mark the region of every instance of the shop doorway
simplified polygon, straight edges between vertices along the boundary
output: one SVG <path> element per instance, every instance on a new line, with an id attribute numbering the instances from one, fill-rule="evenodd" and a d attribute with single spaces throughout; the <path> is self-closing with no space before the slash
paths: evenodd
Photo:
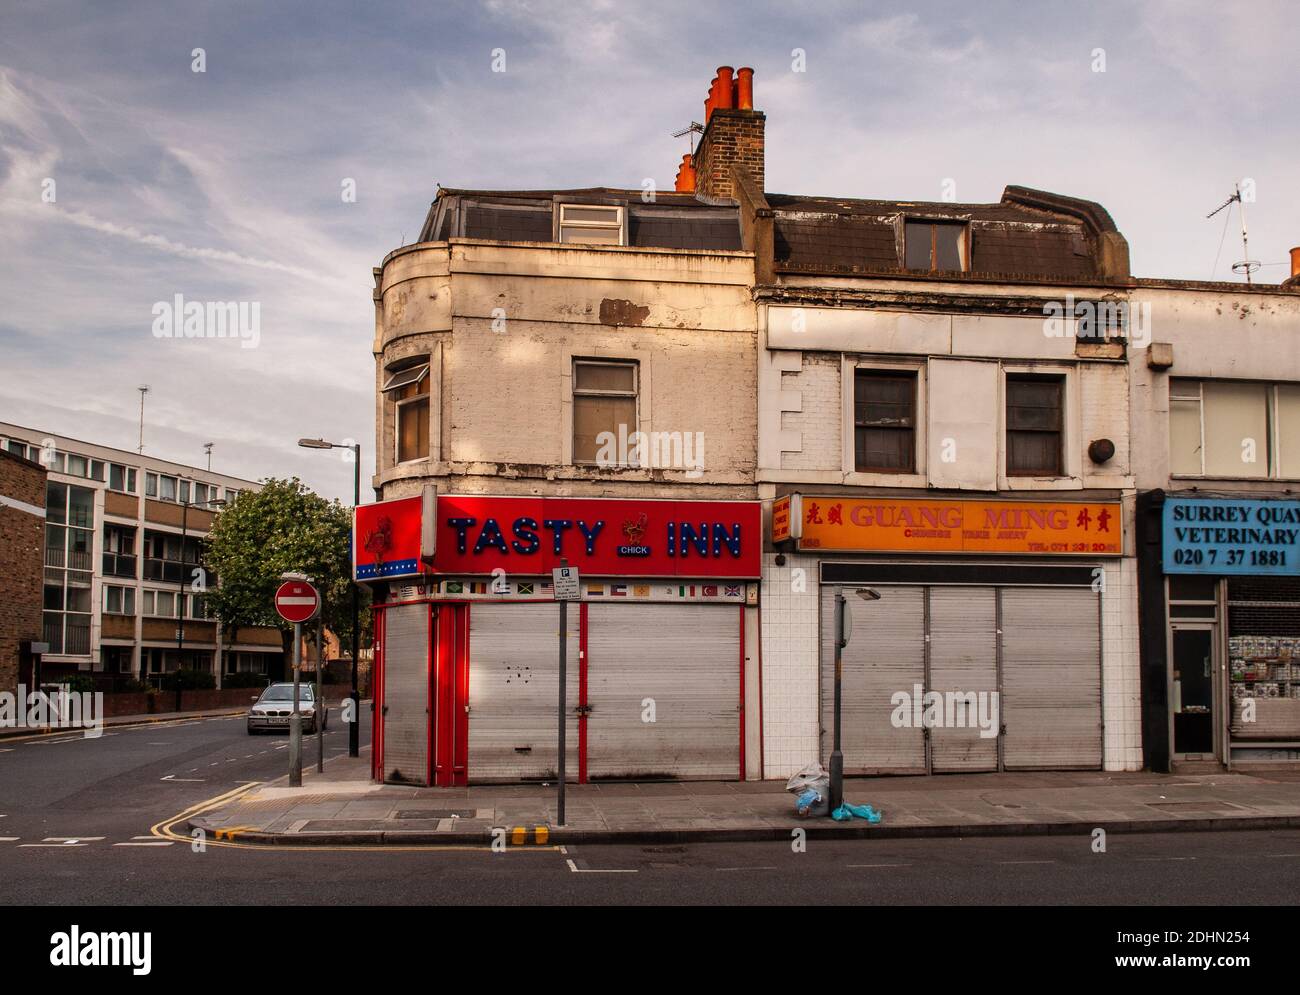
<path id="1" fill-rule="evenodd" d="M 1186 760 L 1211 760 L 1218 756 L 1215 691 L 1217 627 L 1214 623 L 1175 623 L 1171 625 L 1172 697 L 1174 753 L 1176 758 Z"/>

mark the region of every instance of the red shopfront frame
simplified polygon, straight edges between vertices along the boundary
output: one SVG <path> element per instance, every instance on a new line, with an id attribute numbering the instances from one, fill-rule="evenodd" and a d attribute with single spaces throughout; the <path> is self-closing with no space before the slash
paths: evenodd
<path id="1" fill-rule="evenodd" d="M 470 614 L 476 601 L 423 601 L 431 612 L 428 667 L 429 679 L 428 777 L 425 783 L 437 786 L 467 786 L 470 767 L 468 737 L 470 717 L 468 712 L 470 647 L 469 632 Z M 575 603 L 578 634 L 580 654 L 577 662 L 578 700 L 578 733 L 577 783 L 588 784 L 587 720 L 589 659 L 588 648 L 588 602 Z M 373 686 L 374 716 L 372 727 L 372 778 L 383 781 L 384 629 L 386 609 L 408 601 L 374 606 L 378 639 L 374 662 Z M 739 628 L 739 731 L 737 780 L 746 781 L 746 748 L 745 603 L 733 604 Z M 535 600 L 495 599 L 489 603 L 538 604 Z M 761 709 L 757 720 L 761 727 Z"/>

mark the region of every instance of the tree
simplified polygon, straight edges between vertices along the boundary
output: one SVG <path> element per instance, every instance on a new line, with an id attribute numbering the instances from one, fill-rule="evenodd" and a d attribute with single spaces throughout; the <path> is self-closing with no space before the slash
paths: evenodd
<path id="1" fill-rule="evenodd" d="M 280 629 L 286 661 L 291 650 L 293 626 L 280 618 L 272 603 L 283 572 L 295 571 L 307 574 L 321 593 L 324 624 L 340 638 L 342 645 L 351 645 L 351 510 L 336 500 L 330 502 L 306 488 L 297 477 L 289 480 L 272 478 L 265 481 L 260 491 L 243 491 L 217 515 L 208 537 L 206 564 L 216 575 L 219 584 L 208 595 L 209 610 L 235 633 L 242 626 L 274 626 Z M 363 589 L 362 641 L 369 623 L 368 595 Z"/>

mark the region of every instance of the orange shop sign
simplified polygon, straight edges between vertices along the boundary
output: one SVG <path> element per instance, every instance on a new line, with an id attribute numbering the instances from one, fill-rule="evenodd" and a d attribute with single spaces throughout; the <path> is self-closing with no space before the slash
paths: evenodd
<path id="1" fill-rule="evenodd" d="M 799 549 L 862 552 L 998 553 L 1064 555 L 1122 555 L 1121 506 L 1119 502 L 1058 502 L 945 500 L 876 498 L 860 499 L 804 496 L 794 505 L 802 510 Z"/>

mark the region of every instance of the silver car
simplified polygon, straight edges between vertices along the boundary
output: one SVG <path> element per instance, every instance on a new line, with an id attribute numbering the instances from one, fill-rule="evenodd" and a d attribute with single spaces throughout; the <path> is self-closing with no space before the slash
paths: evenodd
<path id="1" fill-rule="evenodd" d="M 253 699 L 254 703 L 247 713 L 247 732 L 252 735 L 262 730 L 289 729 L 293 707 L 293 684 L 288 682 L 270 684 L 259 696 Z M 323 698 L 317 695 L 315 685 L 308 683 L 299 683 L 299 709 L 304 733 L 310 734 L 316 731 L 317 711 L 319 706 L 322 729 L 328 729 L 328 707 Z"/>

